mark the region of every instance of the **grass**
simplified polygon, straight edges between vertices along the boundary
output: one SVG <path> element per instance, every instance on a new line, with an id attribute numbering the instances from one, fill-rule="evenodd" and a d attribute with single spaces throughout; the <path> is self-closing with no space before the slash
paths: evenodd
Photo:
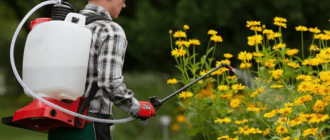
<path id="1" fill-rule="evenodd" d="M 128 139 L 141 140 L 161 140 L 163 136 L 163 127 L 160 122 L 160 117 L 163 115 L 169 115 L 173 119 L 175 119 L 175 115 L 172 110 L 177 106 L 175 97 L 172 99 L 170 99 L 164 103 L 158 111 L 156 116 L 146 121 L 142 121 L 138 119 L 132 121 L 127 123 L 121 124 L 115 124 L 115 130 L 111 133 L 113 140 L 124 140 Z M 129 90 L 130 88 L 134 93 L 136 98 L 141 101 L 149 101 L 149 97 L 154 96 L 158 98 L 163 98 L 167 96 L 173 92 L 172 86 L 166 84 L 166 80 L 173 77 L 168 75 L 159 73 L 124 73 L 124 82 Z M 47 134 L 7 126 L 0 123 L 0 140 L 47 140 Z M 9 116 L 13 116 L 14 111 L 19 109 L 26 105 L 26 101 L 27 102 L 31 101 L 31 98 L 24 95 L 18 99 L 13 98 L 7 99 L 1 98 L 0 101 L 3 104 L 0 108 L 0 118 Z M 172 132 L 169 127 L 170 139 L 181 140 L 179 139 L 186 140 L 190 138 L 178 132 Z M 125 112 L 118 108 L 114 106 L 114 119 L 120 119 L 129 117 Z M 16 107 L 11 105 L 16 104 Z"/>

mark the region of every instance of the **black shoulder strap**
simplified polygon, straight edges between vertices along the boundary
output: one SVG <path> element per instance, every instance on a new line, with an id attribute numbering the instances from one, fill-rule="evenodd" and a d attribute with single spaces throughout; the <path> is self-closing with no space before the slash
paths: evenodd
<path id="1" fill-rule="evenodd" d="M 95 21 L 100 20 L 107 20 L 111 21 L 111 19 L 109 19 L 103 16 L 94 14 L 90 14 L 92 15 L 88 15 L 86 18 L 86 25 L 87 25 Z"/>

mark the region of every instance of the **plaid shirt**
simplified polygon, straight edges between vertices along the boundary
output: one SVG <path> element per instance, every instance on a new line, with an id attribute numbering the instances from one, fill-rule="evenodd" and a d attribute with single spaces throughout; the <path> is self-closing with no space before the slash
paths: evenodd
<path id="1" fill-rule="evenodd" d="M 88 96 L 93 82 L 97 82 L 99 89 L 90 104 L 89 108 L 89 112 L 94 113 L 100 113 L 110 115 L 112 115 L 112 110 L 113 102 L 119 107 L 131 115 L 131 116 L 136 117 L 140 109 L 140 105 L 138 100 L 133 97 L 134 93 L 130 90 L 126 88 L 125 84 L 123 82 L 124 78 L 123 77 L 122 72 L 127 44 L 126 36 L 124 31 L 121 26 L 116 23 L 112 21 L 104 20 L 98 20 L 93 22 L 85 26 L 92 31 L 92 40 L 89 59 L 86 87 L 85 97 Z M 89 4 L 79 13 L 87 16 L 91 14 L 95 14 L 103 16 L 107 18 L 111 19 L 110 14 L 102 7 L 95 5 Z"/>

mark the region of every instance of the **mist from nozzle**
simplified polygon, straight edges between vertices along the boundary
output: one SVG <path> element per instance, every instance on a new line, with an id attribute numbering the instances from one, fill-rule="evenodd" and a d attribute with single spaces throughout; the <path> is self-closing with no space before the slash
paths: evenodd
<path id="1" fill-rule="evenodd" d="M 251 87 L 253 82 L 254 76 L 247 72 L 248 71 L 243 71 L 238 69 L 232 68 L 232 72 L 238 77 L 238 81 L 243 84 L 247 86 Z"/>

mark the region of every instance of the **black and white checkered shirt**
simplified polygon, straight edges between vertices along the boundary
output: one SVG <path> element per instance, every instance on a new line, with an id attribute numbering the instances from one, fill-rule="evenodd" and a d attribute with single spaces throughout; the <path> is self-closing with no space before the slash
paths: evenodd
<path id="1" fill-rule="evenodd" d="M 126 86 L 123 82 L 123 77 L 122 73 L 127 44 L 126 36 L 124 31 L 120 25 L 112 21 L 104 20 L 99 20 L 93 22 L 85 26 L 92 31 L 92 40 L 89 59 L 86 87 L 85 97 L 88 96 L 93 82 L 97 82 L 99 89 L 90 104 L 89 108 L 89 112 L 94 113 L 100 113 L 110 115 L 112 115 L 112 110 L 113 102 L 119 107 L 131 115 L 131 116 L 136 117 L 139 111 L 140 107 L 139 101 L 133 97 L 134 93 L 130 90 L 126 88 Z M 103 16 L 107 18 L 111 19 L 110 14 L 102 7 L 95 5 L 89 4 L 79 13 L 87 16 L 91 14 L 95 14 Z"/>

